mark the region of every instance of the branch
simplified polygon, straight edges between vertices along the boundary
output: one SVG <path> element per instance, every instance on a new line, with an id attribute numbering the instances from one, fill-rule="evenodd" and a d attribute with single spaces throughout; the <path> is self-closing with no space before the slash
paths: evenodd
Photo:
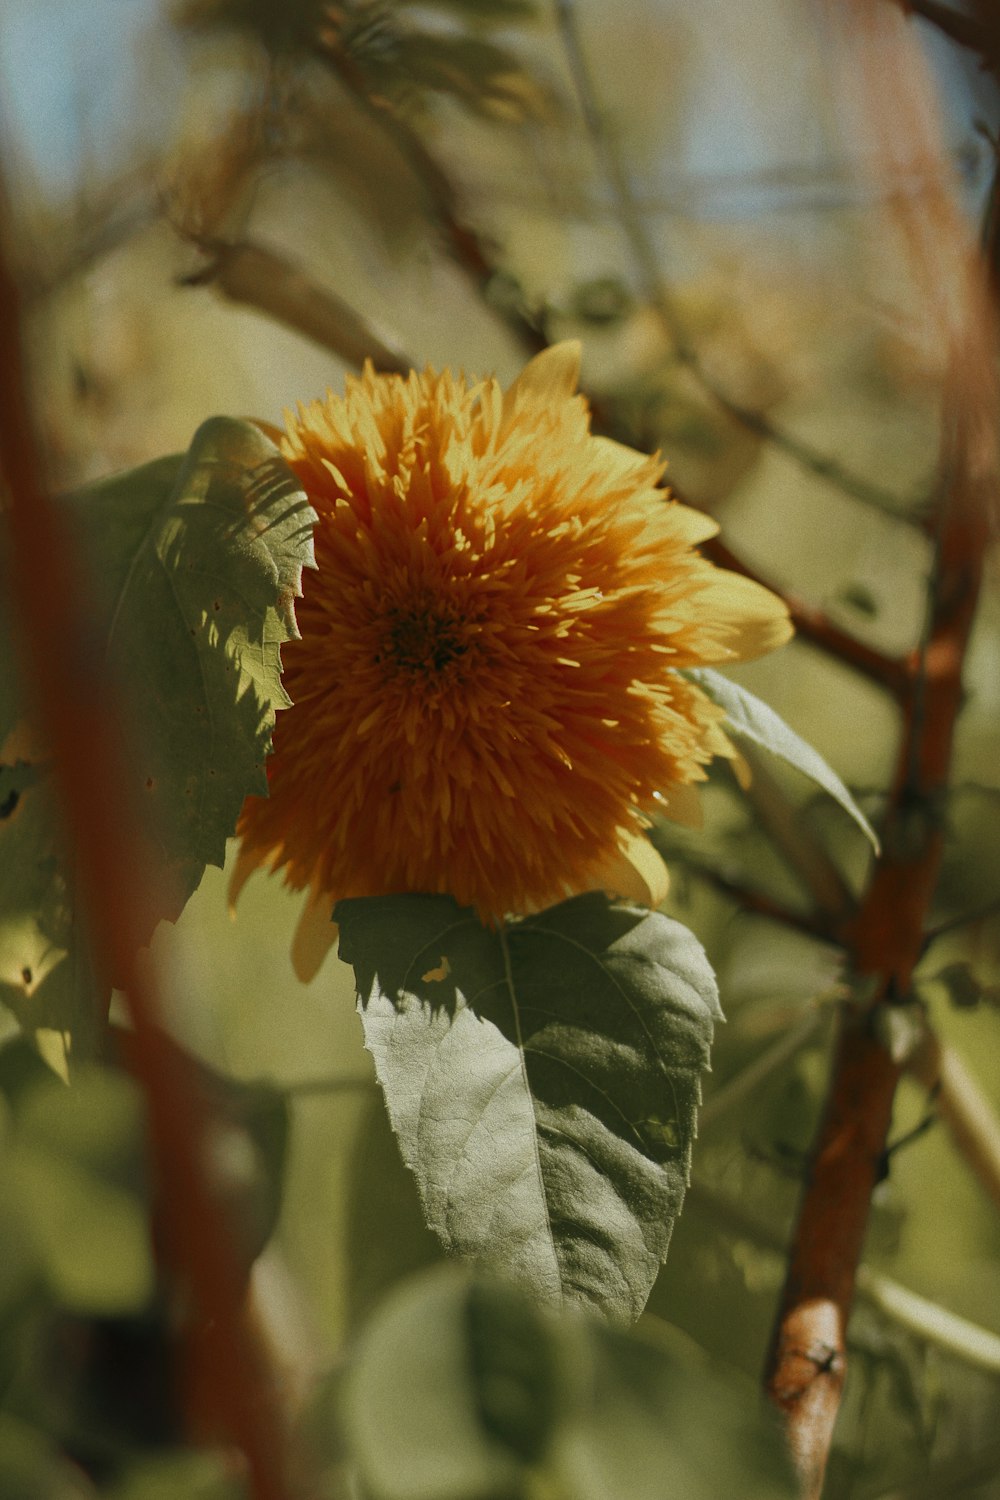
<path id="1" fill-rule="evenodd" d="M 184 286 L 214 285 L 226 298 L 252 307 L 335 353 L 349 364 L 360 368 L 368 358 L 379 371 L 407 374 L 413 364 L 396 342 L 333 292 L 316 284 L 301 268 L 281 254 L 257 243 L 210 240 L 200 246 L 211 258 L 206 267 L 181 279 Z"/>
<path id="2" fill-rule="evenodd" d="M 918 1338 L 967 1364 L 992 1374 L 1000 1374 L 1000 1337 L 908 1289 L 896 1281 L 866 1266 L 859 1266 L 856 1279 L 857 1295 L 875 1307 L 885 1316 Z M 784 1258 L 789 1250 L 781 1230 L 763 1222 L 746 1209 L 744 1203 L 703 1182 L 696 1176 L 687 1190 L 687 1202 L 709 1213 L 728 1231 Z"/>
<path id="3" fill-rule="evenodd" d="M 997 483 L 995 341 L 993 320 L 957 210 L 942 185 L 932 205 L 901 205 L 908 245 L 930 318 L 952 357 L 944 393 L 941 499 L 935 519 L 936 551 L 924 641 L 903 710 L 902 736 L 883 831 L 883 849 L 849 935 L 856 971 L 873 979 L 871 1000 L 845 1009 L 822 1121 L 800 1210 L 767 1371 L 769 1393 L 783 1413 L 805 1500 L 818 1500 L 846 1369 L 845 1333 L 873 1189 L 880 1177 L 900 1067 L 877 1037 L 875 1007 L 906 998 L 924 943 L 924 931 L 941 864 L 944 834 L 937 810 L 948 786 L 955 728 L 962 700 L 962 669 L 977 605 L 991 500 Z M 878 161 L 937 161 L 941 148 L 927 113 L 930 84 L 897 13 L 857 0 L 854 41 L 868 99 L 868 124 Z M 962 298 L 949 302 L 944 286 L 960 286 Z"/>
<path id="4" fill-rule="evenodd" d="M 955 1049 L 927 1028 L 923 1041 L 907 1062 L 907 1068 L 933 1095 L 937 1112 L 947 1128 L 957 1151 L 962 1155 L 996 1206 L 1000 1207 L 1000 1120 L 992 1103 Z"/>
<path id="5" fill-rule="evenodd" d="M 783 599 L 789 610 L 790 617 L 799 636 L 868 678 L 898 699 L 902 699 L 912 678 L 911 664 L 905 659 L 888 656 L 860 641 L 831 622 L 824 612 L 762 578 L 717 537 L 701 544 L 701 552 L 718 565 L 759 582 Z"/>
<path id="6" fill-rule="evenodd" d="M 53 773 L 93 942 L 95 961 L 110 994 L 112 980 L 123 989 L 134 1028 L 135 1070 L 147 1102 L 153 1175 L 169 1213 L 162 1225 L 166 1260 L 193 1304 L 188 1336 L 189 1413 L 202 1432 L 219 1426 L 245 1453 L 253 1500 L 284 1500 L 284 1441 L 268 1364 L 244 1317 L 236 1256 L 207 1177 L 207 1114 L 202 1100 L 184 1082 L 157 1029 L 162 1007 L 153 973 L 134 961 L 146 930 L 143 896 L 148 892 L 147 870 L 155 867 L 128 812 L 124 790 L 128 782 L 118 730 L 121 720 L 115 694 L 90 646 L 85 585 L 63 519 L 49 497 L 28 391 L 21 299 L 9 262 L 5 192 L 0 180 L 0 466 L 6 488 L 11 555 L 10 583 L 28 684 L 34 695 L 29 707 L 53 755 Z M 196 1385 L 200 1401 L 196 1410 L 190 1396 Z"/>
<path id="7" fill-rule="evenodd" d="M 678 860 L 686 871 L 709 884 L 734 901 L 747 913 L 776 922 L 827 943 L 837 944 L 837 925 L 822 912 L 798 912 L 710 866 L 700 863 L 682 855 Z"/>
<path id="8" fill-rule="evenodd" d="M 835 459 L 772 424 L 764 415 L 735 401 L 710 377 L 689 337 L 662 272 L 625 171 L 604 124 L 598 98 L 579 34 L 573 0 L 553 0 L 556 20 L 584 123 L 610 188 L 642 285 L 644 298 L 658 318 L 674 350 L 675 358 L 691 372 L 706 394 L 730 418 L 786 454 L 801 467 L 862 504 L 909 521 L 901 497 L 843 467 Z"/>

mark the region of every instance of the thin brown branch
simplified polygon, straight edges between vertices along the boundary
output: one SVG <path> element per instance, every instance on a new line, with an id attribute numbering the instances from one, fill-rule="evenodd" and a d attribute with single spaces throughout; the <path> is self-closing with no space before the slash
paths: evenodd
<path id="1" fill-rule="evenodd" d="M 331 290 L 318 285 L 306 272 L 282 254 L 258 243 L 209 241 L 200 246 L 211 257 L 206 267 L 182 279 L 185 286 L 211 285 L 231 300 L 250 306 L 328 349 L 353 366 L 359 367 L 369 358 L 378 371 L 407 374 L 413 362 L 393 339 Z"/>
<path id="2" fill-rule="evenodd" d="M 925 938 L 925 949 L 940 938 L 963 927 L 970 926 L 1000 915 L 1000 897 L 994 897 L 989 901 L 974 909 L 943 920 L 928 929 Z"/>
<path id="3" fill-rule="evenodd" d="M 877 684 L 898 699 L 904 698 L 912 678 L 912 665 L 907 659 L 888 656 L 839 628 L 819 609 L 762 577 L 741 559 L 720 538 L 713 538 L 701 545 L 703 554 L 719 565 L 761 583 L 784 600 L 798 635 Z"/>
<path id="4" fill-rule="evenodd" d="M 940 138 L 931 115 L 932 87 L 900 15 L 872 0 L 853 0 L 844 54 L 867 96 L 865 124 L 878 161 L 888 170 L 908 162 L 928 168 L 927 202 L 896 205 L 928 325 L 952 359 L 944 396 L 941 497 L 934 520 L 936 551 L 924 641 L 903 707 L 902 736 L 883 829 L 883 847 L 849 936 L 857 972 L 872 977 L 870 1000 L 845 1009 L 826 1102 L 799 1214 L 767 1372 L 769 1392 L 785 1417 L 789 1444 L 800 1475 L 804 1500 L 818 1500 L 846 1370 L 845 1334 L 873 1189 L 884 1168 L 887 1137 L 900 1067 L 877 1036 L 876 1007 L 905 999 L 923 946 L 927 917 L 939 875 L 944 838 L 939 809 L 949 781 L 955 728 L 962 700 L 962 670 L 978 599 L 990 505 L 997 487 L 995 336 L 991 309 L 941 162 Z"/>
<path id="5" fill-rule="evenodd" d="M 824 942 L 837 943 L 837 924 L 821 911 L 811 912 L 799 912 L 713 867 L 686 859 L 682 866 L 688 871 L 734 901 L 746 912 L 778 923 Z"/>
<path id="6" fill-rule="evenodd" d="M 168 1211 L 161 1223 L 166 1262 L 190 1300 L 189 1369 L 200 1405 L 189 1413 L 201 1432 L 224 1433 L 245 1454 L 253 1500 L 285 1500 L 284 1441 L 267 1364 L 245 1321 L 233 1248 L 206 1176 L 206 1114 L 199 1097 L 186 1087 L 157 1031 L 161 1005 L 153 974 L 136 966 L 135 955 L 147 931 L 144 898 L 152 865 L 130 812 L 116 696 L 91 645 L 84 579 L 63 519 L 50 499 L 28 391 L 21 298 L 7 252 L 6 198 L 0 182 L 0 467 L 5 485 L 10 544 L 10 586 L 31 698 L 28 706 L 53 757 L 53 773 L 93 944 L 95 965 L 109 993 L 113 979 L 124 991 L 135 1033 L 135 1072 L 147 1102 L 153 1175 Z"/>

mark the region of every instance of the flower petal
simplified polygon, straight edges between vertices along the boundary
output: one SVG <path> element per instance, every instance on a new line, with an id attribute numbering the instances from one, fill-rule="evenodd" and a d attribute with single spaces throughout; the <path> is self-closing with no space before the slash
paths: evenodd
<path id="1" fill-rule="evenodd" d="M 576 393 L 579 377 L 582 346 L 578 340 L 566 340 L 543 351 L 531 359 L 505 393 L 502 408 L 504 421 L 509 419 L 518 407 L 528 403 L 544 408 L 547 404 L 560 403 L 572 397 Z"/>
<path id="2" fill-rule="evenodd" d="M 715 569 L 708 586 L 697 598 L 698 611 L 714 621 L 717 644 L 716 651 L 706 647 L 700 654 L 703 663 L 754 659 L 784 644 L 794 633 L 785 603 L 764 586 L 746 577 L 726 570 Z"/>
<path id="3" fill-rule="evenodd" d="M 332 921 L 331 916 L 334 900 L 328 895 L 318 896 L 311 891 L 301 913 L 292 941 L 291 958 L 294 971 L 301 983 L 308 983 L 315 977 L 338 938 L 338 925 Z"/>
<path id="4" fill-rule="evenodd" d="M 592 888 L 603 889 L 614 895 L 654 908 L 659 907 L 666 898 L 669 888 L 669 872 L 661 856 L 644 835 L 627 831 L 622 834 L 618 849 L 601 867 L 591 883 Z"/>

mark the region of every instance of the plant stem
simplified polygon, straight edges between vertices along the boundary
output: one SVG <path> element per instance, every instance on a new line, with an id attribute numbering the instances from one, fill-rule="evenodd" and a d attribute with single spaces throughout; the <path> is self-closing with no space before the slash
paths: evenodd
<path id="1" fill-rule="evenodd" d="M 333 352 L 350 365 L 360 368 L 369 358 L 377 371 L 407 374 L 413 363 L 399 345 L 331 290 L 319 286 L 300 267 L 281 254 L 253 241 L 229 242 L 211 240 L 200 246 L 210 258 L 208 266 L 182 279 L 185 286 L 213 285 L 229 299 L 253 307 Z"/>
<path id="2" fill-rule="evenodd" d="M 876 1035 L 875 1006 L 907 1000 L 940 868 L 944 838 L 941 807 L 949 782 L 955 727 L 962 700 L 962 669 L 977 605 L 990 508 L 997 479 L 995 341 L 992 314 L 957 213 L 943 186 L 932 206 L 899 209 L 916 273 L 927 276 L 927 314 L 952 356 L 944 392 L 941 498 L 934 520 L 936 547 L 924 638 L 904 700 L 901 741 L 883 831 L 883 847 L 855 921 L 847 931 L 857 972 L 874 980 L 871 1000 L 845 1010 L 826 1103 L 795 1230 L 791 1258 L 766 1372 L 770 1394 L 785 1416 L 788 1438 L 807 1500 L 819 1498 L 846 1369 L 845 1334 L 873 1189 L 884 1169 L 886 1141 L 900 1069 Z M 931 163 L 941 154 L 928 118 L 928 87 L 897 14 L 860 1 L 849 38 L 870 97 L 870 116 L 876 159 L 895 164 L 901 152 Z M 932 277 L 947 283 L 949 270 L 962 290 L 961 303 L 950 303 Z M 882 83 L 890 59 L 895 85 L 886 98 Z"/>
<path id="3" fill-rule="evenodd" d="M 888 656 L 834 625 L 823 611 L 762 578 L 723 542 L 717 536 L 700 545 L 702 553 L 718 565 L 760 582 L 785 601 L 797 635 L 860 673 L 898 699 L 902 699 L 912 676 L 911 665 L 907 659 Z"/>
<path id="4" fill-rule="evenodd" d="M 285 1500 L 284 1441 L 268 1363 L 245 1322 L 236 1258 L 207 1177 L 207 1113 L 202 1101 L 187 1087 L 157 1029 L 162 1005 L 150 967 L 136 965 L 135 955 L 147 936 L 148 869 L 156 867 L 130 814 L 118 698 L 90 644 L 85 581 L 63 519 L 50 498 L 30 400 L 20 292 L 9 265 L 5 187 L 0 180 L 0 471 L 5 482 L 11 557 L 10 582 L 31 699 L 28 706 L 52 752 L 53 780 L 61 802 L 74 868 L 93 943 L 94 963 L 108 995 L 113 982 L 123 988 L 134 1029 L 135 1072 L 147 1102 L 153 1175 L 167 1213 L 159 1224 L 167 1266 L 192 1301 L 188 1356 L 189 1417 L 199 1434 L 225 1434 L 246 1456 L 252 1500 Z"/>

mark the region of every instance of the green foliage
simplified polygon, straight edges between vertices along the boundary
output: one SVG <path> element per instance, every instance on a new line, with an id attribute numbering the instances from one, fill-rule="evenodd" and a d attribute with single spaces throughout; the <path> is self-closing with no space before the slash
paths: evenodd
<path id="1" fill-rule="evenodd" d="M 315 516 L 296 480 L 268 439 L 251 424 L 213 417 L 199 429 L 186 456 L 157 461 L 143 469 L 82 491 L 71 502 L 101 590 L 93 615 L 95 633 L 118 680 L 127 685 L 136 743 L 134 777 L 164 852 L 164 915 L 176 915 L 199 881 L 206 863 L 221 864 L 245 794 L 267 792 L 263 763 L 269 748 L 275 710 L 289 702 L 280 681 L 280 643 L 296 634 L 294 606 L 303 566 L 312 566 L 311 529 Z"/>
<path id="2" fill-rule="evenodd" d="M 473 1281 L 464 1273 L 442 1269 L 414 1281 L 392 1296 L 369 1326 L 348 1382 L 345 1404 L 346 1431 L 373 1500 L 609 1500 L 714 1499 L 729 1494 L 750 1500 L 781 1500 L 794 1494 L 775 1424 L 759 1412 L 754 1395 L 714 1374 L 695 1350 L 665 1330 L 653 1336 L 625 1335 L 578 1313 L 553 1318 L 506 1284 Z"/>
<path id="3" fill-rule="evenodd" d="M 700 1083 L 719 1009 L 714 976 L 699 944 L 687 929 L 661 915 L 591 893 L 493 930 L 446 896 L 405 896 L 338 902 L 342 957 L 354 965 L 364 1031 L 404 1159 L 416 1175 L 427 1220 L 447 1249 L 514 1277 L 544 1300 L 583 1300 L 627 1321 L 639 1315 L 664 1255 L 687 1183 Z"/>
<path id="4" fill-rule="evenodd" d="M 683 674 L 699 685 L 716 704 L 725 709 L 727 715 L 726 730 L 736 742 L 760 747 L 803 774 L 843 809 L 861 830 L 877 853 L 879 848 L 877 835 L 841 780 L 818 752 L 791 729 L 774 710 L 755 696 L 720 673 L 711 669 L 690 669 Z"/>
<path id="5" fill-rule="evenodd" d="M 200 427 L 187 454 L 166 458 L 83 490 L 64 502 L 93 578 L 91 650 L 101 654 L 126 695 L 131 777 L 121 792 L 139 811 L 159 860 L 149 874 L 155 902 L 147 921 L 176 917 L 209 863 L 221 865 L 245 795 L 266 792 L 265 762 L 276 710 L 288 702 L 280 680 L 280 645 L 295 634 L 294 606 L 303 567 L 311 565 L 312 511 L 294 477 L 268 439 L 251 424 L 216 417 Z M 86 952 L 82 953 L 54 823 L 49 779 L 43 768 L 18 762 L 0 769 L 0 975 L 0 997 L 24 1026 L 74 1031 L 82 1015 L 95 1010 Z"/>
<path id="6" fill-rule="evenodd" d="M 104 1072 L 82 1072 L 69 1090 L 34 1056 L 28 1042 L 17 1040 L 0 1049 L 0 1081 L 7 1107 L 0 1161 L 6 1270 L 0 1300 L 15 1301 L 34 1285 L 43 1286 L 54 1301 L 71 1312 L 98 1314 L 133 1312 L 148 1302 L 154 1282 L 143 1186 L 141 1103 L 134 1085 L 125 1077 Z"/>

